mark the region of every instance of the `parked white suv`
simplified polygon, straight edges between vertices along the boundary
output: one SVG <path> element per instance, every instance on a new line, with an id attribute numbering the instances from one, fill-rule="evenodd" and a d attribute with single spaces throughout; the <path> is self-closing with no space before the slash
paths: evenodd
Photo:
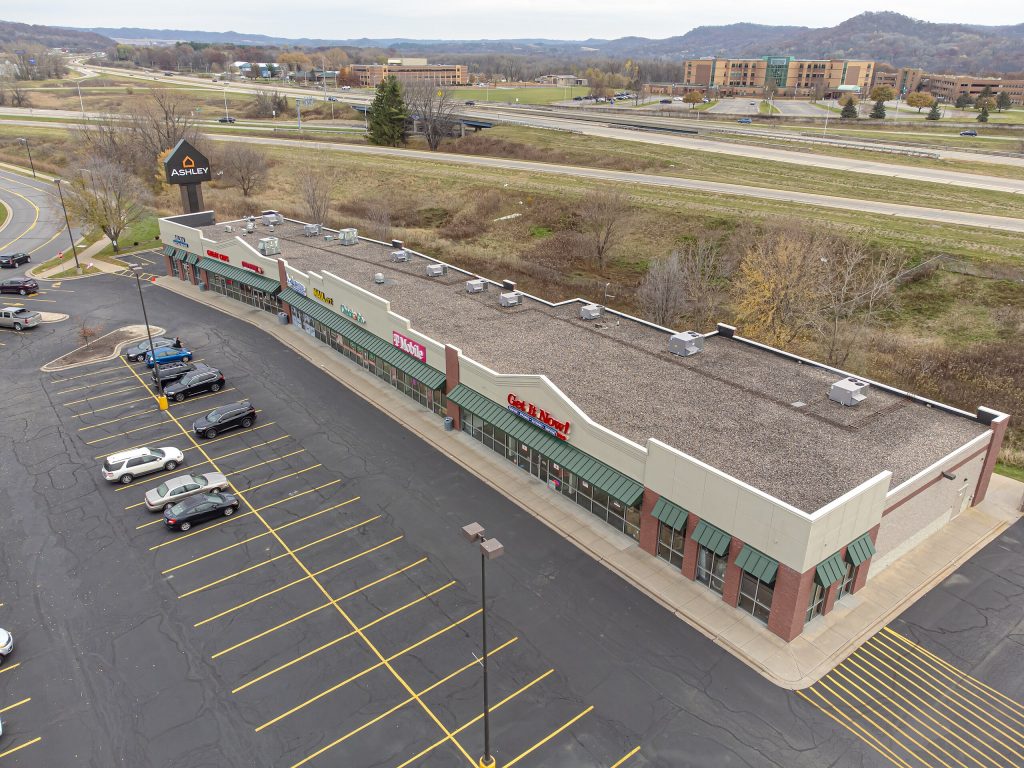
<path id="1" fill-rule="evenodd" d="M 181 451 L 173 447 L 167 447 L 152 449 L 144 447 L 108 456 L 103 465 L 102 475 L 105 480 L 125 484 L 131 483 L 136 477 L 163 470 L 172 471 L 185 461 Z"/>
<path id="2" fill-rule="evenodd" d="M 0 663 L 2 663 L 4 658 L 12 652 L 14 648 L 14 642 L 12 634 L 8 631 L 0 628 Z"/>

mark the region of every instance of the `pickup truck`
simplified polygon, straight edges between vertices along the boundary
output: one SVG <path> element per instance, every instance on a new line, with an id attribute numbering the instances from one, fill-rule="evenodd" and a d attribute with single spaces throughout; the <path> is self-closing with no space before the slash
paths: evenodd
<path id="1" fill-rule="evenodd" d="M 41 322 L 41 316 L 39 312 L 33 311 L 28 309 L 15 307 L 0 308 L 0 327 L 9 328 L 20 331 L 26 328 L 38 326 Z"/>

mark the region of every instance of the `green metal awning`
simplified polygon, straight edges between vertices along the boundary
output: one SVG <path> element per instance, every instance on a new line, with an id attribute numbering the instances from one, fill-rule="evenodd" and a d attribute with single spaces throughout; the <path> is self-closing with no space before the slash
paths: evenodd
<path id="1" fill-rule="evenodd" d="M 198 255 L 188 252 L 184 252 L 184 256 L 183 261 L 187 264 L 195 265 L 201 259 Z"/>
<path id="2" fill-rule="evenodd" d="M 838 552 L 831 556 L 817 565 L 816 570 L 816 577 L 819 583 L 824 587 L 828 587 L 842 579 L 845 575 L 846 571 L 846 566 Z"/>
<path id="3" fill-rule="evenodd" d="M 280 295 L 281 299 L 300 311 L 311 316 L 347 339 L 353 344 L 362 348 L 421 382 L 430 389 L 437 390 L 442 388 L 446 380 L 446 374 L 406 354 L 392 344 L 363 329 L 326 307 L 298 293 L 290 288 L 286 288 Z"/>
<path id="4" fill-rule="evenodd" d="M 668 501 L 664 498 L 660 498 L 655 505 L 652 511 L 652 516 L 664 524 L 673 529 L 679 531 L 685 530 L 688 514 L 686 510 Z"/>
<path id="5" fill-rule="evenodd" d="M 514 414 L 509 410 L 468 387 L 460 384 L 447 396 L 450 401 L 478 416 L 537 451 L 548 458 L 609 495 L 629 506 L 635 506 L 643 494 L 643 485 Z"/>
<path id="6" fill-rule="evenodd" d="M 872 557 L 877 552 L 868 532 L 867 532 L 849 544 L 847 550 L 846 557 L 854 566 L 859 566 L 865 561 Z"/>
<path id="7" fill-rule="evenodd" d="M 731 536 L 702 519 L 698 524 L 694 531 L 693 537 L 697 544 L 703 546 L 712 551 L 719 556 L 723 556 L 728 549 L 731 542 Z"/>
<path id="8" fill-rule="evenodd" d="M 171 257 L 176 257 L 176 249 L 172 246 L 168 245 L 164 245 L 162 251 L 164 255 Z"/>
<path id="9" fill-rule="evenodd" d="M 209 272 L 273 295 L 280 290 L 279 280 L 258 274 L 250 270 L 240 268 L 210 257 L 203 257 L 198 264 L 199 268 L 204 269 Z"/>
<path id="10" fill-rule="evenodd" d="M 748 545 L 744 545 L 737 558 L 736 563 L 742 570 L 768 584 L 774 581 L 778 567 L 778 562 Z"/>

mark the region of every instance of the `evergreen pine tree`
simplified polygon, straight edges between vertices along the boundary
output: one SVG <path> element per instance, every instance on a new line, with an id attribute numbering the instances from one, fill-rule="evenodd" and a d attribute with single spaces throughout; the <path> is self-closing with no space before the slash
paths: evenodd
<path id="1" fill-rule="evenodd" d="M 368 125 L 368 135 L 371 143 L 384 146 L 397 146 L 405 142 L 407 111 L 402 97 L 399 83 L 394 76 L 390 76 L 377 86 L 375 97 L 369 108 Z"/>
<path id="2" fill-rule="evenodd" d="M 987 102 L 983 103 L 980 113 L 977 116 L 977 121 L 983 123 L 987 123 L 989 119 L 989 113 L 988 106 Z"/>
<path id="3" fill-rule="evenodd" d="M 968 94 L 962 94 L 958 96 L 955 102 L 955 106 L 959 109 L 964 109 L 968 107 L 972 104 L 972 100 Z"/>
<path id="4" fill-rule="evenodd" d="M 880 99 L 875 102 L 871 111 L 869 117 L 873 119 L 884 119 L 886 116 L 886 110 L 884 101 Z"/>
<path id="5" fill-rule="evenodd" d="M 850 98 L 843 107 L 840 115 L 842 119 L 857 118 L 858 114 L 856 104 L 852 98 Z"/>
<path id="6" fill-rule="evenodd" d="M 1011 102 L 1009 94 L 1001 90 L 996 99 L 996 106 L 1000 112 L 1011 107 Z"/>
<path id="7" fill-rule="evenodd" d="M 925 119 L 931 121 L 936 121 L 940 120 L 941 116 L 938 101 L 934 101 L 931 106 L 930 110 Z"/>

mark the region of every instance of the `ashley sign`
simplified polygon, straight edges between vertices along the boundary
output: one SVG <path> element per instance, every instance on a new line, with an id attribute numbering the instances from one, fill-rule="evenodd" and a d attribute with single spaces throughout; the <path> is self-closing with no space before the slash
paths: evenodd
<path id="1" fill-rule="evenodd" d="M 172 150 L 164 162 L 167 183 L 180 185 L 187 184 L 193 184 L 211 180 L 210 164 L 207 158 L 183 138 Z"/>
<path id="2" fill-rule="evenodd" d="M 412 340 L 397 332 L 393 331 L 393 345 L 423 363 L 426 363 L 426 349 L 416 341 Z"/>
<path id="3" fill-rule="evenodd" d="M 566 440 L 570 430 L 570 422 L 556 420 L 548 412 L 518 398 L 514 393 L 509 393 L 507 400 L 509 410 L 515 414 L 550 433 L 562 440 Z"/>

